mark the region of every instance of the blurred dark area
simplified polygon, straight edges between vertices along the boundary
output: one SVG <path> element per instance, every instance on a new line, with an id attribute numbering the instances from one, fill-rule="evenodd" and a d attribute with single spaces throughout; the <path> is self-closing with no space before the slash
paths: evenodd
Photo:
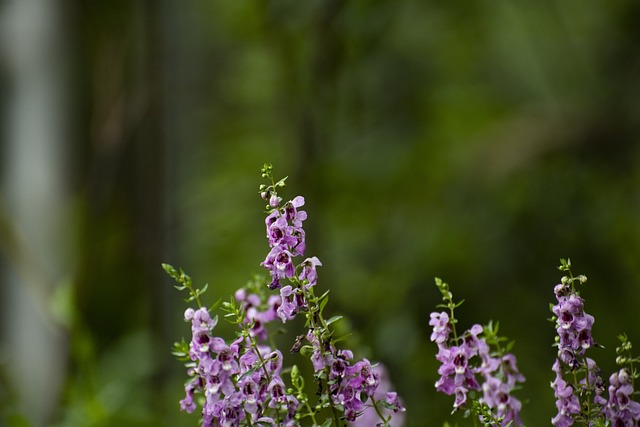
<path id="1" fill-rule="evenodd" d="M 551 389 L 554 327 L 548 320 L 560 258 L 571 258 L 575 272 L 590 278 L 582 290 L 587 312 L 595 316 L 594 338 L 606 348 L 590 350 L 606 378 L 615 368 L 616 335 L 624 332 L 640 346 L 640 327 L 635 316 L 640 297 L 640 2 L 625 0 L 607 3 L 578 1 L 492 2 L 413 0 L 270 0 L 185 2 L 174 0 L 1 0 L 0 7 L 0 241 L 1 257 L 0 426 L 194 426 L 198 417 L 178 412 L 186 372 L 170 353 L 172 343 L 191 333 L 181 317 L 187 305 L 160 267 L 165 262 L 184 269 L 199 287 L 209 283 L 208 302 L 226 298 L 255 274 L 268 251 L 258 188 L 262 163 L 271 162 L 278 177 L 289 176 L 284 197 L 306 196 L 307 255 L 320 257 L 319 288 L 332 290 L 327 312 L 346 316 L 356 354 L 385 364 L 408 409 L 406 426 L 441 426 L 450 416 L 453 399 L 436 393 L 436 345 L 430 342 L 429 314 L 440 301 L 433 277 L 442 277 L 465 303 L 458 311 L 461 326 L 499 321 L 500 333 L 516 340 L 514 351 L 527 381 L 518 396 L 524 401 L 523 419 L 528 426 L 548 425 L 556 410 Z"/>

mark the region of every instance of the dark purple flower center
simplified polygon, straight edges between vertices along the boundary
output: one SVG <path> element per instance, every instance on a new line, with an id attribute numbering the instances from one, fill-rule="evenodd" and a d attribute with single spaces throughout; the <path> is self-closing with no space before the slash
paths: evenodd
<path id="1" fill-rule="evenodd" d="M 574 316 L 570 313 L 565 311 L 564 313 L 563 311 L 561 318 L 563 323 L 569 323 L 573 322 L 574 318 Z"/>
<path id="2" fill-rule="evenodd" d="M 466 367 L 467 360 L 465 355 L 461 353 L 458 353 L 454 358 L 452 362 L 457 367 Z"/>

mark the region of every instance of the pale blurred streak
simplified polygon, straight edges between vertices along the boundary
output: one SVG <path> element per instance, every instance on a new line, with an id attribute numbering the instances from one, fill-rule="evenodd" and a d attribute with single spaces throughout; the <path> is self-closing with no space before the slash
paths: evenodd
<path id="1" fill-rule="evenodd" d="M 6 371 L 19 404 L 17 409 L 24 412 L 34 426 L 46 425 L 57 405 L 65 374 L 66 344 L 64 332 L 51 315 L 51 300 L 67 269 L 71 242 L 68 225 L 68 163 L 70 146 L 69 51 L 64 36 L 64 2 L 52 0 L 8 0 L 0 11 L 0 61 L 6 68 L 8 96 L 3 99 L 2 172 L 3 235 L 1 245 L 7 260 L 2 276 L 3 286 L 1 298 L 2 320 L 2 341 L 0 349 L 0 362 Z"/>

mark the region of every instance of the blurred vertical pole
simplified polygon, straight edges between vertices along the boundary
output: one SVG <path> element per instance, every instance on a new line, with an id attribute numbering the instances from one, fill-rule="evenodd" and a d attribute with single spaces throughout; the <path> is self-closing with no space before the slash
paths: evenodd
<path id="1" fill-rule="evenodd" d="M 143 0 L 137 3 L 136 11 L 141 32 L 137 38 L 141 43 L 138 57 L 142 60 L 137 68 L 140 87 L 145 87 L 146 108 L 146 116 L 142 122 L 139 143 L 137 144 L 136 165 L 139 172 L 138 188 L 136 192 L 137 208 L 139 217 L 137 235 L 138 248 L 143 257 L 142 262 L 150 305 L 150 324 L 159 367 L 154 386 L 155 390 L 161 390 L 166 378 L 166 369 L 171 359 L 168 351 L 167 316 L 169 302 L 167 293 L 174 289 L 167 285 L 168 280 L 160 264 L 169 261 L 169 243 L 167 239 L 172 210 L 170 185 L 172 180 L 170 175 L 172 155 L 171 148 L 171 140 L 167 135 L 173 119 L 167 113 L 171 100 L 167 98 L 171 93 L 166 82 L 166 70 L 168 61 L 166 44 L 169 37 L 167 27 L 170 27 L 171 14 L 167 13 L 168 1 Z"/>
<path id="2" fill-rule="evenodd" d="M 6 58 L 9 95 L 5 100 L 4 146 L 2 156 L 2 189 L 8 227 L 13 231 L 13 245 L 2 242 L 12 261 L 2 274 L 3 287 L 0 302 L 2 313 L 3 358 L 10 368 L 8 374 L 19 400 L 19 410 L 23 411 L 34 426 L 45 425 L 57 403 L 64 374 L 66 356 L 64 335 L 50 315 L 50 298 L 65 269 L 70 241 L 65 221 L 65 203 L 68 192 L 69 125 L 68 108 L 69 87 L 66 44 L 62 36 L 65 32 L 63 2 L 47 0 L 6 0 L 0 13 L 2 50 Z"/>

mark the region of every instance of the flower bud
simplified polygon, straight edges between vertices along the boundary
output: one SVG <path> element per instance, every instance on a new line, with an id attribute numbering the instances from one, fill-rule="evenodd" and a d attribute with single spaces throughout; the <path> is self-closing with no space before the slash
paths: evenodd
<path id="1" fill-rule="evenodd" d="M 629 382 L 629 375 L 626 369 L 621 369 L 618 376 L 618 380 L 619 380 L 621 384 L 625 384 Z"/>

